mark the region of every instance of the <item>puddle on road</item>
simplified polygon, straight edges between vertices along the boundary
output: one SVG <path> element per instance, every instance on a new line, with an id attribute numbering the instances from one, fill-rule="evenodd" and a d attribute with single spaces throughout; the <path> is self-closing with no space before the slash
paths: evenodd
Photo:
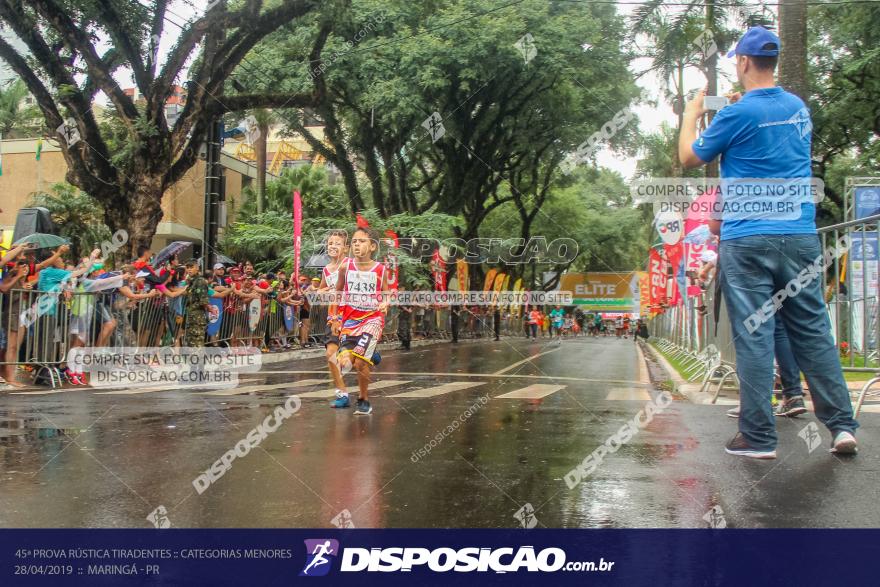
<path id="1" fill-rule="evenodd" d="M 81 432 L 77 429 L 62 429 L 47 427 L 41 427 L 37 428 L 26 428 L 20 429 L 0 428 L 0 446 L 15 444 L 38 440 L 45 440 L 66 437 L 74 437 Z"/>
<path id="2" fill-rule="evenodd" d="M 40 426 L 39 423 L 44 421 L 40 418 L 35 417 L 27 418 L 7 418 L 0 419 L 0 445 L 9 445 L 22 442 L 37 440 L 44 440 L 58 438 L 65 436 L 75 436 L 82 432 L 78 429 L 64 429 L 53 427 Z"/>

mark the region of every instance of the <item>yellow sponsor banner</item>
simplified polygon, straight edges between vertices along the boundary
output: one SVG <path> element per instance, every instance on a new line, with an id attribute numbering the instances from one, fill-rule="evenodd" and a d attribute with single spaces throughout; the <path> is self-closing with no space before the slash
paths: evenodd
<path id="1" fill-rule="evenodd" d="M 503 273 L 498 272 L 496 275 L 494 280 L 494 284 L 492 287 L 495 293 L 501 293 L 502 289 L 505 279 L 507 276 Z M 493 308 L 497 304 L 493 302 L 492 306 Z"/>
<path id="2" fill-rule="evenodd" d="M 1 237 L 0 238 L 0 250 L 5 251 L 11 249 L 12 245 L 13 230 L 2 230 L 0 233 Z"/>
<path id="3" fill-rule="evenodd" d="M 639 277 L 639 287 L 640 315 L 644 317 L 648 315 L 650 303 L 650 289 L 649 276 L 648 272 L 642 271 L 638 272 Z"/>
<path id="4" fill-rule="evenodd" d="M 642 272 L 590 272 L 588 273 L 567 273 L 561 276 L 558 290 L 571 292 L 574 304 L 579 306 L 586 311 L 632 313 L 640 313 L 641 297 L 639 293 Z"/>

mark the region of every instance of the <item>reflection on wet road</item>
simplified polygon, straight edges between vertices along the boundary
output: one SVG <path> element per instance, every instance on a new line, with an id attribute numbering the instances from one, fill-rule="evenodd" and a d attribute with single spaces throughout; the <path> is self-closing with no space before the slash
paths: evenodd
<path id="1" fill-rule="evenodd" d="M 375 376 L 374 413 L 366 417 L 327 407 L 333 392 L 321 358 L 282 363 L 244 378 L 237 389 L 212 391 L 175 390 L 109 394 L 79 387 L 59 393 L 0 394 L 0 527 L 146 527 L 146 515 L 162 504 L 173 527 L 321 527 L 350 524 L 356 527 L 518 527 L 525 507 L 539 527 L 707 527 L 706 514 L 718 505 L 730 526 L 878 526 L 880 514 L 872 504 L 878 460 L 867 449 L 856 460 L 842 461 L 819 449 L 809 453 L 796 433 L 814 417 L 780 421 L 780 458 L 770 462 L 747 461 L 723 454 L 723 444 L 735 431 L 736 422 L 723 416 L 726 406 L 694 406 L 679 398 L 611 452 L 572 490 L 564 476 L 612 437 L 660 394 L 649 382 L 632 341 L 607 338 L 567 340 L 559 347 L 521 339 L 436 345 L 405 352 L 387 352 Z M 301 397 L 302 407 L 249 450 L 236 456 L 200 495 L 192 482 L 258 426 L 293 393 Z M 866 414 L 861 434 L 877 436 L 877 415 Z"/>

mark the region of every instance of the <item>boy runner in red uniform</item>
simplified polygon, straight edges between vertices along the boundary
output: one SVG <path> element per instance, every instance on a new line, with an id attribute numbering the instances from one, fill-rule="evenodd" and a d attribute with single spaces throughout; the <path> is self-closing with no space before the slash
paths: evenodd
<path id="1" fill-rule="evenodd" d="M 368 392 L 370 369 L 375 364 L 374 355 L 384 327 L 385 316 L 389 303 L 389 292 L 387 280 L 386 267 L 372 258 L 378 249 L 378 240 L 368 229 L 358 228 L 352 233 L 351 246 L 352 257 L 339 269 L 336 291 L 341 294 L 343 306 L 340 319 L 332 321 L 332 331 L 339 334 L 339 350 L 337 360 L 340 371 L 343 375 L 353 368 L 357 371 L 359 394 L 355 415 L 366 415 L 372 412 Z M 337 315 L 338 305 L 334 302 L 330 308 L 330 316 Z"/>

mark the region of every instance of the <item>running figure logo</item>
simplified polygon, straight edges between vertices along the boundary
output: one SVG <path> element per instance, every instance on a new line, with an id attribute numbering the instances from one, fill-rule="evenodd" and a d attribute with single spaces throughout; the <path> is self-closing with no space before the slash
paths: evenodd
<path id="1" fill-rule="evenodd" d="M 534 37 L 529 33 L 527 33 L 517 41 L 514 45 L 523 56 L 525 64 L 528 64 L 537 54 L 537 48 L 534 41 Z"/>
<path id="2" fill-rule="evenodd" d="M 322 576 L 327 575 L 331 567 L 332 560 L 338 555 L 339 549 L 339 544 L 337 540 L 331 539 L 306 539 L 305 542 L 307 557 L 305 566 L 299 576 Z"/>
<path id="3" fill-rule="evenodd" d="M 437 141 L 445 135 L 445 128 L 442 122 L 442 118 L 439 112 L 435 111 L 428 118 L 424 120 L 421 126 L 428 131 L 432 141 L 432 143 Z"/>
<path id="4" fill-rule="evenodd" d="M 821 443 L 821 438 L 818 427 L 814 422 L 810 422 L 797 434 L 803 439 L 807 445 L 809 453 L 812 453 Z"/>
<path id="5" fill-rule="evenodd" d="M 345 529 L 356 528 L 353 522 L 351 512 L 347 509 L 345 509 L 340 512 L 331 520 L 331 524 L 341 529 Z"/>
<path id="6" fill-rule="evenodd" d="M 727 527 L 727 523 L 722 508 L 716 504 L 701 518 L 708 523 L 708 527 L 714 529 L 722 529 Z"/>
<path id="7" fill-rule="evenodd" d="M 146 519 L 152 523 L 157 528 L 162 529 L 171 528 L 171 523 L 167 514 L 167 510 L 164 505 L 160 505 L 149 514 Z"/>
<path id="8" fill-rule="evenodd" d="M 533 507 L 530 503 L 527 503 L 515 513 L 513 517 L 519 521 L 523 528 L 528 529 L 534 528 L 537 525 L 538 521 L 535 515 L 535 511 Z"/>

